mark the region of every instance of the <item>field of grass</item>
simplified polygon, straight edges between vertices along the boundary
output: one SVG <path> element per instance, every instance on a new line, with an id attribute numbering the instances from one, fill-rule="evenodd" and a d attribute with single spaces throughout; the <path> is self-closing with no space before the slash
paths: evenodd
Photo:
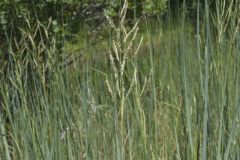
<path id="1" fill-rule="evenodd" d="M 47 160 L 85 159 L 90 160 L 98 159 L 107 160 L 144 160 L 149 159 L 158 160 L 162 159 L 167 160 L 175 159 L 188 160 L 208 159 L 215 160 L 240 159 L 240 54 L 240 31 L 239 26 L 240 2 L 235 1 L 234 5 L 230 3 L 229 8 L 224 8 L 224 3 L 219 3 L 217 7 L 219 9 L 216 15 L 212 15 L 206 4 L 204 15 L 197 11 L 196 23 L 193 24 L 183 11 L 179 16 L 179 20 L 168 18 L 164 21 L 144 18 L 132 28 L 124 27 L 125 6 L 120 14 L 119 24 L 115 26 L 110 17 L 106 16 L 109 23 L 109 41 L 92 47 L 80 61 L 75 61 L 70 65 L 60 69 L 55 66 L 57 62 L 54 39 L 49 39 L 49 47 L 35 43 L 29 34 L 24 35 L 22 49 L 20 46 L 18 53 L 29 53 L 22 58 L 16 57 L 20 54 L 11 54 L 13 61 L 9 63 L 9 69 L 0 80 L 1 103 L 0 126 L 0 159 L 5 160 L 13 159 L 18 160 L 38 159 Z M 40 55 L 43 48 L 49 60 L 42 65 Z M 48 69 L 53 71 L 46 75 L 44 71 Z"/>

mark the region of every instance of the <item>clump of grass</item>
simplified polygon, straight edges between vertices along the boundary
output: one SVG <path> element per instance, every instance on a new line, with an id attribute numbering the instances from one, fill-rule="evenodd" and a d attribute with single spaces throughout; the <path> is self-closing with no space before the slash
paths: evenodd
<path id="1" fill-rule="evenodd" d="M 37 114 L 41 112 L 45 112 L 47 110 L 45 105 L 38 105 L 36 104 L 48 102 L 49 88 L 55 68 L 54 64 L 55 62 L 54 52 L 57 52 L 56 45 L 54 36 L 49 34 L 48 30 L 51 23 L 51 19 L 48 25 L 44 25 L 38 21 L 32 27 L 26 18 L 26 23 L 28 23 L 28 28 L 18 28 L 19 32 L 21 35 L 19 39 L 16 37 L 12 37 L 9 35 L 5 36 L 9 38 L 8 49 L 5 54 L 7 58 L 4 61 L 5 65 L 1 66 L 2 74 L 0 79 L 1 83 L 0 103 L 1 117 L 1 132 L 4 136 L 0 137 L 3 139 L 5 150 L 6 159 L 12 158 L 20 156 L 19 145 L 17 139 L 19 133 L 16 129 L 17 122 L 19 112 L 24 111 L 23 114 Z"/>
<path id="2" fill-rule="evenodd" d="M 109 92 L 112 99 L 112 104 L 115 109 L 115 118 L 116 124 L 115 128 L 117 128 L 116 134 L 117 134 L 116 144 L 120 151 L 118 158 L 123 159 L 125 158 L 127 141 L 131 142 L 130 135 L 129 135 L 132 131 L 132 129 L 127 127 L 128 120 L 131 115 L 130 108 L 126 107 L 134 107 L 126 103 L 131 99 L 136 103 L 137 110 L 136 110 L 140 117 L 139 117 L 141 125 L 141 134 L 143 146 L 146 150 L 146 137 L 145 116 L 140 100 L 140 94 L 138 81 L 137 74 L 138 70 L 137 65 L 137 54 L 139 50 L 143 38 L 141 38 L 140 42 L 136 44 L 136 37 L 139 29 L 138 27 L 139 19 L 132 28 L 128 31 L 125 26 L 125 21 L 128 4 L 127 0 L 125 0 L 122 9 L 119 14 L 119 20 L 118 25 L 115 25 L 112 19 L 107 14 L 105 14 L 108 21 L 115 34 L 112 43 L 112 48 L 109 52 L 109 57 L 112 69 L 112 73 L 106 77 L 106 84 Z M 114 77 L 111 83 L 108 77 Z M 129 157 L 132 157 L 132 151 L 130 151 Z M 133 97 L 130 98 L 131 94 Z"/>

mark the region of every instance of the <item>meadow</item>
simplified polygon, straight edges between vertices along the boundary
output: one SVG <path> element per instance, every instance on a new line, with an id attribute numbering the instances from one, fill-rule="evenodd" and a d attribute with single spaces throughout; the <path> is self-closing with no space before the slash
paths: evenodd
<path id="1" fill-rule="evenodd" d="M 93 45 L 82 55 L 65 62 L 58 67 L 57 46 L 56 40 L 46 33 L 48 28 L 39 24 L 38 31 L 48 38 L 36 42 L 33 35 L 23 32 L 22 41 L 17 51 L 10 53 L 11 60 L 8 64 L 8 70 L 3 72 L 0 81 L 0 108 L 0 159 L 5 160 L 35 159 L 52 160 L 79 160 L 83 159 L 92 160 L 96 159 L 111 160 L 139 160 L 143 159 L 162 160 L 189 160 L 207 159 L 216 160 L 240 160 L 240 70 L 240 31 L 239 26 L 240 2 L 232 0 L 227 7 L 224 1 L 218 1 L 215 14 L 210 11 L 207 3 L 203 6 L 198 5 L 195 18 L 188 17 L 183 7 L 177 18 L 168 14 L 164 20 L 148 17 L 136 18 L 134 25 L 129 27 L 126 22 L 127 0 L 119 13 L 119 19 L 114 20 L 106 13 L 105 17 L 108 23 L 108 29 L 104 32 L 108 35 L 108 39 Z M 66 42 L 65 54 L 67 58 L 69 50 L 89 45 L 84 36 L 85 31 L 83 29 L 81 43 L 77 45 Z M 48 58 L 44 64 L 42 56 L 43 50 Z M 48 46 L 40 42 L 48 40 Z M 204 8 L 204 12 L 200 12 L 200 7 Z"/>

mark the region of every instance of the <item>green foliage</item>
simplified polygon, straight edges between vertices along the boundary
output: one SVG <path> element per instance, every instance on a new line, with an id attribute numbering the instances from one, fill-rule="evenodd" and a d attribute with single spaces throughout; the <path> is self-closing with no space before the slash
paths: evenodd
<path id="1" fill-rule="evenodd" d="M 167 6 L 167 1 L 165 0 L 145 0 L 142 5 L 144 6 L 143 9 L 144 12 L 148 14 L 154 14 L 152 15 L 161 14 L 166 10 Z"/>
<path id="2" fill-rule="evenodd" d="M 166 11 L 167 7 L 167 0 L 140 0 L 142 1 L 134 0 L 129 0 L 128 3 L 129 3 L 129 7 L 128 9 L 130 13 L 129 17 L 137 16 L 141 16 L 139 15 L 146 14 L 151 16 L 154 15 L 160 15 L 164 13 Z M 122 6 L 118 5 L 123 3 L 123 0 L 117 0 L 113 2 L 112 2 L 111 6 L 113 6 L 113 8 L 117 9 L 121 7 Z M 114 16 L 119 11 L 117 10 L 115 10 Z"/>

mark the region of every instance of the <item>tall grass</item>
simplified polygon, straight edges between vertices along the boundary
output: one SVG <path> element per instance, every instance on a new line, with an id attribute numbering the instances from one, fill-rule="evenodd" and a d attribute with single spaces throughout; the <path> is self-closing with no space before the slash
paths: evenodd
<path id="1" fill-rule="evenodd" d="M 39 23 L 34 31 L 22 30 L 22 41 L 13 48 L 9 39 L 9 46 L 8 67 L 1 79 L 0 96 L 0 159 L 64 159 L 179 159 L 240 159 L 239 114 L 239 67 L 240 57 L 238 52 L 240 48 L 239 35 L 239 11 L 240 1 L 216 0 L 216 13 L 209 10 L 208 1 L 206 0 L 204 6 L 198 4 L 196 18 L 194 25 L 188 16 L 186 3 L 179 10 L 179 20 L 172 19 L 172 16 L 167 17 L 168 23 L 146 17 L 137 21 L 131 29 L 126 24 L 126 13 L 128 4 L 126 0 L 117 18 L 113 19 L 106 14 L 106 18 L 109 23 L 109 48 L 92 48 L 87 55 L 82 57 L 82 61 L 74 61 L 71 65 L 60 68 L 58 53 L 65 54 L 65 50 L 61 51 L 57 50 L 58 35 L 52 36 L 48 35 L 49 26 Z M 38 39 L 34 33 L 40 34 L 42 39 Z M 107 54 L 98 52 L 105 49 Z"/>

